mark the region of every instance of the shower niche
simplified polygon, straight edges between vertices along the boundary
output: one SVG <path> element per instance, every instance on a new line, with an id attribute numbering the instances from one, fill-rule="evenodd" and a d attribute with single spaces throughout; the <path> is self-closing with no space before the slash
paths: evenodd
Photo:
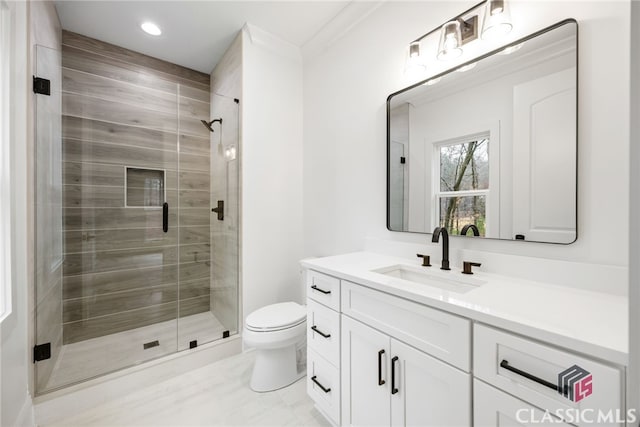
<path id="1" fill-rule="evenodd" d="M 36 284 L 35 345 L 48 350 L 36 363 L 36 394 L 41 394 L 151 360 L 231 336 L 238 333 L 238 161 L 224 157 L 226 147 L 238 147 L 239 108 L 234 99 L 209 92 L 210 76 L 63 30 L 62 51 L 36 47 L 37 76 L 51 80 L 51 96 L 36 94 Z M 200 121 L 213 116 L 222 118 L 212 134 Z M 218 200 L 225 200 L 224 222 L 211 211 Z"/>
<path id="2" fill-rule="evenodd" d="M 146 169 L 130 167 L 125 167 L 125 199 L 126 207 L 162 207 L 165 202 L 166 197 L 165 190 L 165 180 L 166 170 Z"/>

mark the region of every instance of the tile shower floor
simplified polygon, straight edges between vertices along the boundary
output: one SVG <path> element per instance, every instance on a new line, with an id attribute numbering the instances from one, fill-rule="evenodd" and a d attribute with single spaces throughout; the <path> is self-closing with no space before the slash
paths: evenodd
<path id="1" fill-rule="evenodd" d="M 249 381 L 255 355 L 253 351 L 234 356 L 140 390 L 94 407 L 87 411 L 70 416 L 51 426 L 107 426 L 111 427 L 124 426 L 288 426 L 329 427 L 328 423 L 314 407 L 313 403 L 306 393 L 306 384 L 304 378 L 285 388 L 270 393 L 256 393 L 249 389 Z"/>
<path id="2" fill-rule="evenodd" d="M 188 349 L 190 341 L 197 340 L 200 344 L 213 341 L 221 338 L 224 327 L 211 312 L 205 312 L 174 320 L 163 322 L 131 330 L 70 344 L 63 346 L 55 367 L 46 387 L 48 390 L 78 382 L 175 352 L 177 342 L 178 350 Z M 142 344 L 157 340 L 159 345 L 145 350 Z"/>

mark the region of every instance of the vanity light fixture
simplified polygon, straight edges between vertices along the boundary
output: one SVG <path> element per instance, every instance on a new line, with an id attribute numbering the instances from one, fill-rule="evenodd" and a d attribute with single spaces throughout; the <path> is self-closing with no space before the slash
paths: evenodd
<path id="1" fill-rule="evenodd" d="M 155 24 L 151 22 L 147 21 L 143 22 L 140 26 L 142 30 L 148 34 L 155 36 L 158 36 L 162 34 L 162 32 L 160 28 Z"/>
<path id="2" fill-rule="evenodd" d="M 508 5 L 506 0 L 487 0 L 487 2 L 483 21 L 481 37 L 484 40 L 490 40 L 505 35 L 511 31 L 512 27 Z"/>
<path id="3" fill-rule="evenodd" d="M 410 44 L 407 58 L 405 68 L 405 72 L 411 79 L 415 79 L 420 78 L 426 69 L 426 66 L 422 56 L 420 54 L 420 41 L 415 41 Z"/>
<path id="4" fill-rule="evenodd" d="M 405 74 L 411 74 L 411 78 L 421 77 L 426 69 L 425 53 L 421 51 L 421 42 L 426 38 L 437 32 L 441 33 L 436 54 L 437 59 L 444 61 L 462 56 L 464 44 L 477 40 L 481 32 L 483 40 L 507 34 L 512 28 L 507 0 L 484 0 L 437 28 L 423 35 L 412 42 L 409 46 L 407 58 L 405 65 Z M 457 71 L 467 71 L 474 67 L 474 63 L 464 67 L 460 67 Z M 479 18 L 484 9 L 484 18 L 482 22 L 482 31 L 479 31 L 480 26 Z M 510 53 L 505 48 L 505 54 Z"/>
<path id="5" fill-rule="evenodd" d="M 447 60 L 454 59 L 462 55 L 462 47 L 461 49 L 462 41 L 460 21 L 454 20 L 443 25 L 441 31 L 439 46 L 437 57 L 440 60 Z"/>

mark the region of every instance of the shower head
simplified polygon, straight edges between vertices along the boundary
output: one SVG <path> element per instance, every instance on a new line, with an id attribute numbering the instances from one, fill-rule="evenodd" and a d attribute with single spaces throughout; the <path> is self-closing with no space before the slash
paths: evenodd
<path id="1" fill-rule="evenodd" d="M 215 132 L 214 131 L 212 127 L 212 124 L 218 122 L 221 124 L 222 124 L 222 118 L 218 118 L 220 119 L 215 119 L 208 122 L 205 120 L 201 120 L 202 124 L 211 132 Z"/>

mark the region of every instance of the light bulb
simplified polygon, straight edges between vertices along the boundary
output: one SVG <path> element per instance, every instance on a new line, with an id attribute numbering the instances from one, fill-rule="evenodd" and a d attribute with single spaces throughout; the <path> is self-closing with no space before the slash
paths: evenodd
<path id="1" fill-rule="evenodd" d="M 141 24 L 141 29 L 147 33 L 154 36 L 158 36 L 162 34 L 162 32 L 159 27 L 155 24 L 151 22 L 145 22 Z"/>
<path id="2" fill-rule="evenodd" d="M 485 40 L 494 39 L 505 35 L 511 31 L 512 27 L 510 16 L 506 0 L 488 0 L 484 15 L 483 23 L 482 27 L 481 38 Z"/>
<path id="3" fill-rule="evenodd" d="M 462 54 L 461 43 L 461 30 L 459 21 L 455 20 L 444 24 L 441 30 L 441 34 L 437 58 L 440 60 L 448 60 L 456 58 Z"/>

